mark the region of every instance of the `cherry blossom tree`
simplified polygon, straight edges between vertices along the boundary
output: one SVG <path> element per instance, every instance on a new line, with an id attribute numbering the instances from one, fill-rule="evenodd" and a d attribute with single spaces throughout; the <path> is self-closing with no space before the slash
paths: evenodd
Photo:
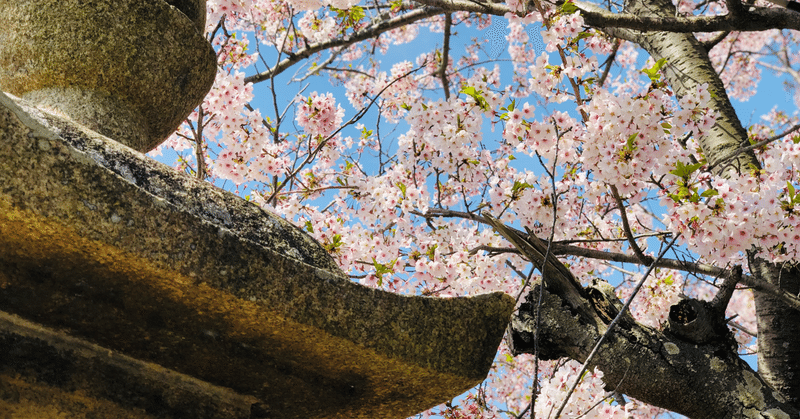
<path id="1" fill-rule="evenodd" d="M 624 2 L 447 0 L 209 0 L 207 35 L 218 52 L 219 73 L 209 96 L 157 153 L 176 151 L 175 166 L 205 180 L 222 182 L 256 204 L 284 216 L 319 240 L 354 281 L 393 292 L 447 297 L 501 290 L 520 302 L 488 380 L 465 395 L 419 415 L 453 418 L 590 417 L 617 418 L 668 417 L 673 411 L 692 418 L 788 418 L 800 415 L 800 170 L 800 137 L 796 112 L 779 108 L 765 109 L 758 122 L 744 127 L 730 102 L 758 95 L 762 74 L 783 78 L 791 90 L 800 82 L 799 13 L 767 3 L 735 0 L 628 0 Z M 485 33 L 491 26 L 509 33 L 501 41 L 511 59 L 498 60 L 497 39 L 465 39 L 460 33 Z M 743 355 L 757 355 L 757 371 L 741 359 Z M 305 91 L 312 78 L 317 91 Z"/>

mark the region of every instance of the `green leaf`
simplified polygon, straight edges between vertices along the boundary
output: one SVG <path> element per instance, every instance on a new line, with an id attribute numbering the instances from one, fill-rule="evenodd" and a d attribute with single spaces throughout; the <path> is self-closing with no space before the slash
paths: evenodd
<path id="1" fill-rule="evenodd" d="M 487 111 L 490 109 L 489 105 L 485 98 L 483 98 L 481 89 L 480 91 L 471 86 L 465 86 L 460 92 L 463 93 L 473 98 L 482 110 Z"/>
<path id="2" fill-rule="evenodd" d="M 401 182 L 396 182 L 396 184 L 401 191 L 403 198 L 406 198 L 406 186 Z"/>
<path id="3" fill-rule="evenodd" d="M 674 283 L 673 276 L 674 275 L 670 275 L 665 278 L 664 278 L 663 282 L 667 285 L 671 285 Z"/>
<path id="4" fill-rule="evenodd" d="M 394 273 L 393 267 L 397 259 L 393 260 L 387 264 L 383 264 L 378 262 L 374 257 L 373 259 L 373 265 L 375 269 L 375 274 L 378 278 L 378 285 L 382 285 L 382 278 L 383 274 L 390 274 Z"/>
<path id="5" fill-rule="evenodd" d="M 713 189 L 708 189 L 710 190 L 705 190 L 701 195 L 701 197 L 705 198 L 709 198 L 715 196 L 719 194 L 719 192 Z"/>
<path id="6" fill-rule="evenodd" d="M 653 67 L 649 68 L 642 69 L 641 71 L 649 77 L 652 82 L 656 82 L 659 80 L 660 76 L 659 72 L 666 62 L 666 58 L 661 58 L 655 63 Z"/>
<path id="7" fill-rule="evenodd" d="M 355 5 L 350 7 L 350 15 L 351 19 L 357 23 L 361 20 L 366 17 L 366 15 L 363 8 L 359 6 Z"/>
<path id="8" fill-rule="evenodd" d="M 583 31 L 584 32 L 580 32 L 572 41 L 574 43 L 576 43 L 581 40 L 587 38 L 591 37 L 593 34 L 589 32 Z"/>
<path id="9" fill-rule="evenodd" d="M 577 6 L 571 1 L 565 1 L 560 7 L 560 11 L 565 14 L 572 14 L 576 11 L 579 10 Z"/>
<path id="10" fill-rule="evenodd" d="M 688 179 L 691 175 L 693 173 L 704 165 L 701 163 L 697 163 L 686 165 L 679 161 L 676 164 L 676 169 L 670 171 L 670 173 L 676 176 L 684 179 Z"/>
<path id="11" fill-rule="evenodd" d="M 330 253 L 334 253 L 338 251 L 342 246 L 344 244 L 341 239 L 341 235 L 339 234 L 334 234 L 330 243 L 325 244 L 323 247 Z"/>
<path id="12" fill-rule="evenodd" d="M 339 9 L 334 7 L 330 7 L 332 11 L 336 12 L 337 18 L 341 19 L 345 26 L 346 27 L 350 27 L 354 26 L 360 22 L 366 15 L 363 9 L 359 6 L 353 6 L 348 9 Z"/>
<path id="13" fill-rule="evenodd" d="M 516 194 L 521 191 L 526 189 L 533 188 L 533 186 L 526 182 L 523 182 L 515 181 L 513 186 L 512 187 L 512 194 Z"/>
<path id="14" fill-rule="evenodd" d="M 638 132 L 637 132 L 628 137 L 627 141 L 626 142 L 626 149 L 629 151 L 635 151 L 636 149 L 636 145 L 635 141 L 639 134 Z"/>

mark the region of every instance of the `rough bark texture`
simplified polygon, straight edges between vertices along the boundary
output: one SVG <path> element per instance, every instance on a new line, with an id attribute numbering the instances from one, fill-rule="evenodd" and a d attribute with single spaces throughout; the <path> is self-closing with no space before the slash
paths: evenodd
<path id="1" fill-rule="evenodd" d="M 705 302 L 687 300 L 670 313 L 670 327 L 662 332 L 637 323 L 628 314 L 621 320 L 589 364 L 602 370 L 609 390 L 615 390 L 651 404 L 666 408 L 693 418 L 786 418 L 799 416 L 800 411 L 788 404 L 781 394 L 772 390 L 736 353 L 736 346 L 721 314 L 704 312 Z M 608 326 L 619 311 L 620 304 L 611 287 L 595 286 L 585 289 L 580 286 L 567 267 L 552 257 L 545 261 L 542 240 L 518 232 L 488 217 L 490 224 L 543 272 L 544 288 L 543 305 L 537 309 L 538 294 L 543 286 L 536 282 L 526 301 L 512 319 L 508 341 L 512 354 L 534 353 L 537 311 L 542 315 L 538 338 L 539 357 L 543 359 L 566 357 L 585 362 L 595 343 L 608 330 Z"/>
<path id="2" fill-rule="evenodd" d="M 771 294 L 755 292 L 755 298 L 758 332 L 758 370 L 762 377 L 794 405 L 800 405 L 800 355 L 800 312 L 788 307 Z M 797 266 L 783 266 L 766 263 L 762 260 L 751 259 L 750 266 L 753 274 L 782 288 L 795 294 L 800 293 L 800 271 Z"/>
<path id="3" fill-rule="evenodd" d="M 620 324 L 606 341 L 590 364 L 602 370 L 609 390 L 616 390 L 641 400 L 682 414 L 694 419 L 707 418 L 795 418 L 800 412 L 785 403 L 736 354 L 729 336 L 717 336 L 703 345 L 683 339 L 670 331 L 660 332 L 629 319 Z M 564 299 L 545 290 L 541 313 L 542 323 L 539 336 L 539 356 L 543 359 L 571 358 L 584 362 L 595 343 L 605 330 L 582 322 Z M 514 353 L 532 353 L 537 298 L 540 287 L 538 283 L 511 323 L 510 345 Z M 602 311 L 595 305 L 596 312 Z"/>
<path id="4" fill-rule="evenodd" d="M 648 32 L 635 37 L 634 41 L 638 43 L 652 55 L 654 59 L 666 58 L 665 76 L 679 98 L 690 93 L 705 82 L 716 96 L 712 98 L 712 106 L 718 113 L 716 125 L 700 139 L 700 144 L 708 161 L 719 174 L 729 171 L 745 173 L 760 166 L 753 154 L 741 153 L 735 158 L 729 159 L 740 144 L 746 144 L 747 136 L 725 92 L 724 86 L 711 65 L 706 52 L 693 35 L 661 32 Z M 800 382 L 796 375 L 800 368 L 800 312 L 787 306 L 771 295 L 755 291 L 759 339 L 759 370 L 766 381 L 792 403 L 796 405 L 800 399 Z M 777 266 L 755 257 L 750 257 L 750 268 L 755 278 L 779 286 L 795 295 L 800 288 L 800 280 L 797 269 L 784 266 Z M 632 0 L 626 3 L 626 11 L 643 16 L 674 16 L 674 7 L 671 2 L 660 0 Z"/>
<path id="5" fill-rule="evenodd" d="M 609 387 L 644 401 L 695 418 L 781 418 L 798 417 L 800 353 L 800 314 L 769 293 L 756 292 L 759 339 L 759 373 L 755 372 L 736 355 L 734 346 L 720 316 L 703 316 L 704 303 L 688 299 L 674 306 L 670 313 L 670 326 L 662 333 L 629 320 L 622 322 L 603 346 L 591 364 L 600 368 Z M 666 58 L 664 70 L 667 81 L 678 97 L 691 93 L 704 83 L 714 95 L 710 106 L 718 112 L 717 124 L 699 140 L 705 157 L 716 173 L 745 173 L 760 166 L 752 153 L 735 153 L 747 140 L 747 134 L 730 103 L 722 83 L 707 56 L 707 52 L 692 34 L 665 32 L 640 32 L 605 27 L 607 32 L 639 44 L 656 60 Z M 594 344 L 604 331 L 580 320 L 586 315 L 550 285 L 553 270 L 543 274 L 546 285 L 544 304 L 540 309 L 543 321 L 539 333 L 540 356 L 546 359 L 566 356 L 583 362 Z M 751 256 L 750 269 L 756 279 L 774 284 L 793 294 L 800 292 L 800 270 L 793 266 L 779 266 Z M 516 353 L 532 353 L 536 306 L 528 302 L 511 323 L 510 343 Z M 674 17 L 675 9 L 671 2 L 663 0 L 629 0 L 625 6 L 625 13 L 645 17 Z M 542 256 L 527 252 L 515 242 L 518 249 L 535 261 Z M 591 299 L 596 313 L 601 313 L 605 305 Z M 536 296 L 537 288 L 529 296 L 529 302 Z"/>

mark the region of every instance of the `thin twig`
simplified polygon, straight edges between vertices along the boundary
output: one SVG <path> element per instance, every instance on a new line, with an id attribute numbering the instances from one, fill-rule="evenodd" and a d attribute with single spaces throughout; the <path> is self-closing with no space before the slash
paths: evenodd
<path id="1" fill-rule="evenodd" d="M 203 132 L 204 124 L 203 126 L 204 111 L 202 105 L 198 107 L 198 122 L 194 132 L 195 142 L 195 156 L 197 168 L 196 173 L 196 178 L 200 180 L 205 180 L 207 172 L 205 162 L 205 155 L 203 151 L 203 147 L 204 143 L 203 138 Z"/>
<path id="2" fill-rule="evenodd" d="M 610 70 L 615 61 L 615 59 L 622 42 L 622 40 L 618 38 L 615 41 L 611 52 L 604 64 L 604 69 L 600 79 L 599 80 L 597 86 L 601 88 L 604 84 L 610 72 Z"/>
<path id="3" fill-rule="evenodd" d="M 643 252 L 636 242 L 630 227 L 624 204 L 615 185 L 609 185 L 609 188 L 619 210 L 623 227 L 623 231 L 634 253 L 642 263 L 648 263 L 649 259 Z"/>
<path id="4" fill-rule="evenodd" d="M 384 91 L 400 80 L 412 74 L 425 66 L 425 62 L 419 67 L 415 68 L 398 77 L 389 83 L 380 91 L 376 95 L 367 105 L 356 113 L 353 117 L 330 134 L 325 138 L 321 140 L 313 150 L 310 150 L 304 161 L 290 173 L 287 174 L 286 179 L 275 188 L 270 196 L 266 202 L 273 202 L 277 197 L 284 186 L 288 184 L 290 180 L 294 179 L 301 170 L 315 159 L 318 154 L 329 140 L 333 138 L 338 134 L 346 127 L 353 124 L 362 118 L 376 101 L 379 99 Z"/>
<path id="5" fill-rule="evenodd" d="M 739 154 L 749 152 L 764 146 L 770 143 L 781 139 L 795 131 L 800 130 L 800 124 L 796 124 L 782 133 L 750 145 L 748 146 L 741 146 L 734 150 L 727 156 L 722 158 L 717 162 L 709 167 L 708 170 L 709 171 L 716 167 L 724 164 L 737 157 Z"/>

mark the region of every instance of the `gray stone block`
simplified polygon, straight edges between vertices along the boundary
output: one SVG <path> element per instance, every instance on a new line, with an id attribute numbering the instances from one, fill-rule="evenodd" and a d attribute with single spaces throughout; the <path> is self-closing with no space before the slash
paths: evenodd
<path id="1" fill-rule="evenodd" d="M 64 400 L 95 400 L 62 404 L 57 409 L 86 405 L 125 409 L 134 417 L 180 417 L 359 418 L 403 418 L 444 402 L 484 380 L 515 304 L 511 297 L 501 293 L 450 299 L 402 296 L 364 287 L 349 280 L 319 244 L 291 224 L 227 192 L 184 175 L 69 120 L 40 111 L 19 100 L 0 94 L 0 309 L 10 314 L 0 315 L 0 348 L 16 348 L 21 360 L 38 348 L 53 361 L 37 368 L 23 362 L 0 362 L 0 403 L 22 410 L 27 394 L 53 394 Z M 137 385 L 113 387 L 120 391 L 106 391 L 112 369 Z M 205 398 L 202 409 L 186 410 L 180 407 Z M 70 417 L 91 417 L 76 410 L 65 413 Z M 82 365 L 91 365 L 94 372 L 81 373 Z M 114 417 L 97 412 L 94 417 Z"/>

